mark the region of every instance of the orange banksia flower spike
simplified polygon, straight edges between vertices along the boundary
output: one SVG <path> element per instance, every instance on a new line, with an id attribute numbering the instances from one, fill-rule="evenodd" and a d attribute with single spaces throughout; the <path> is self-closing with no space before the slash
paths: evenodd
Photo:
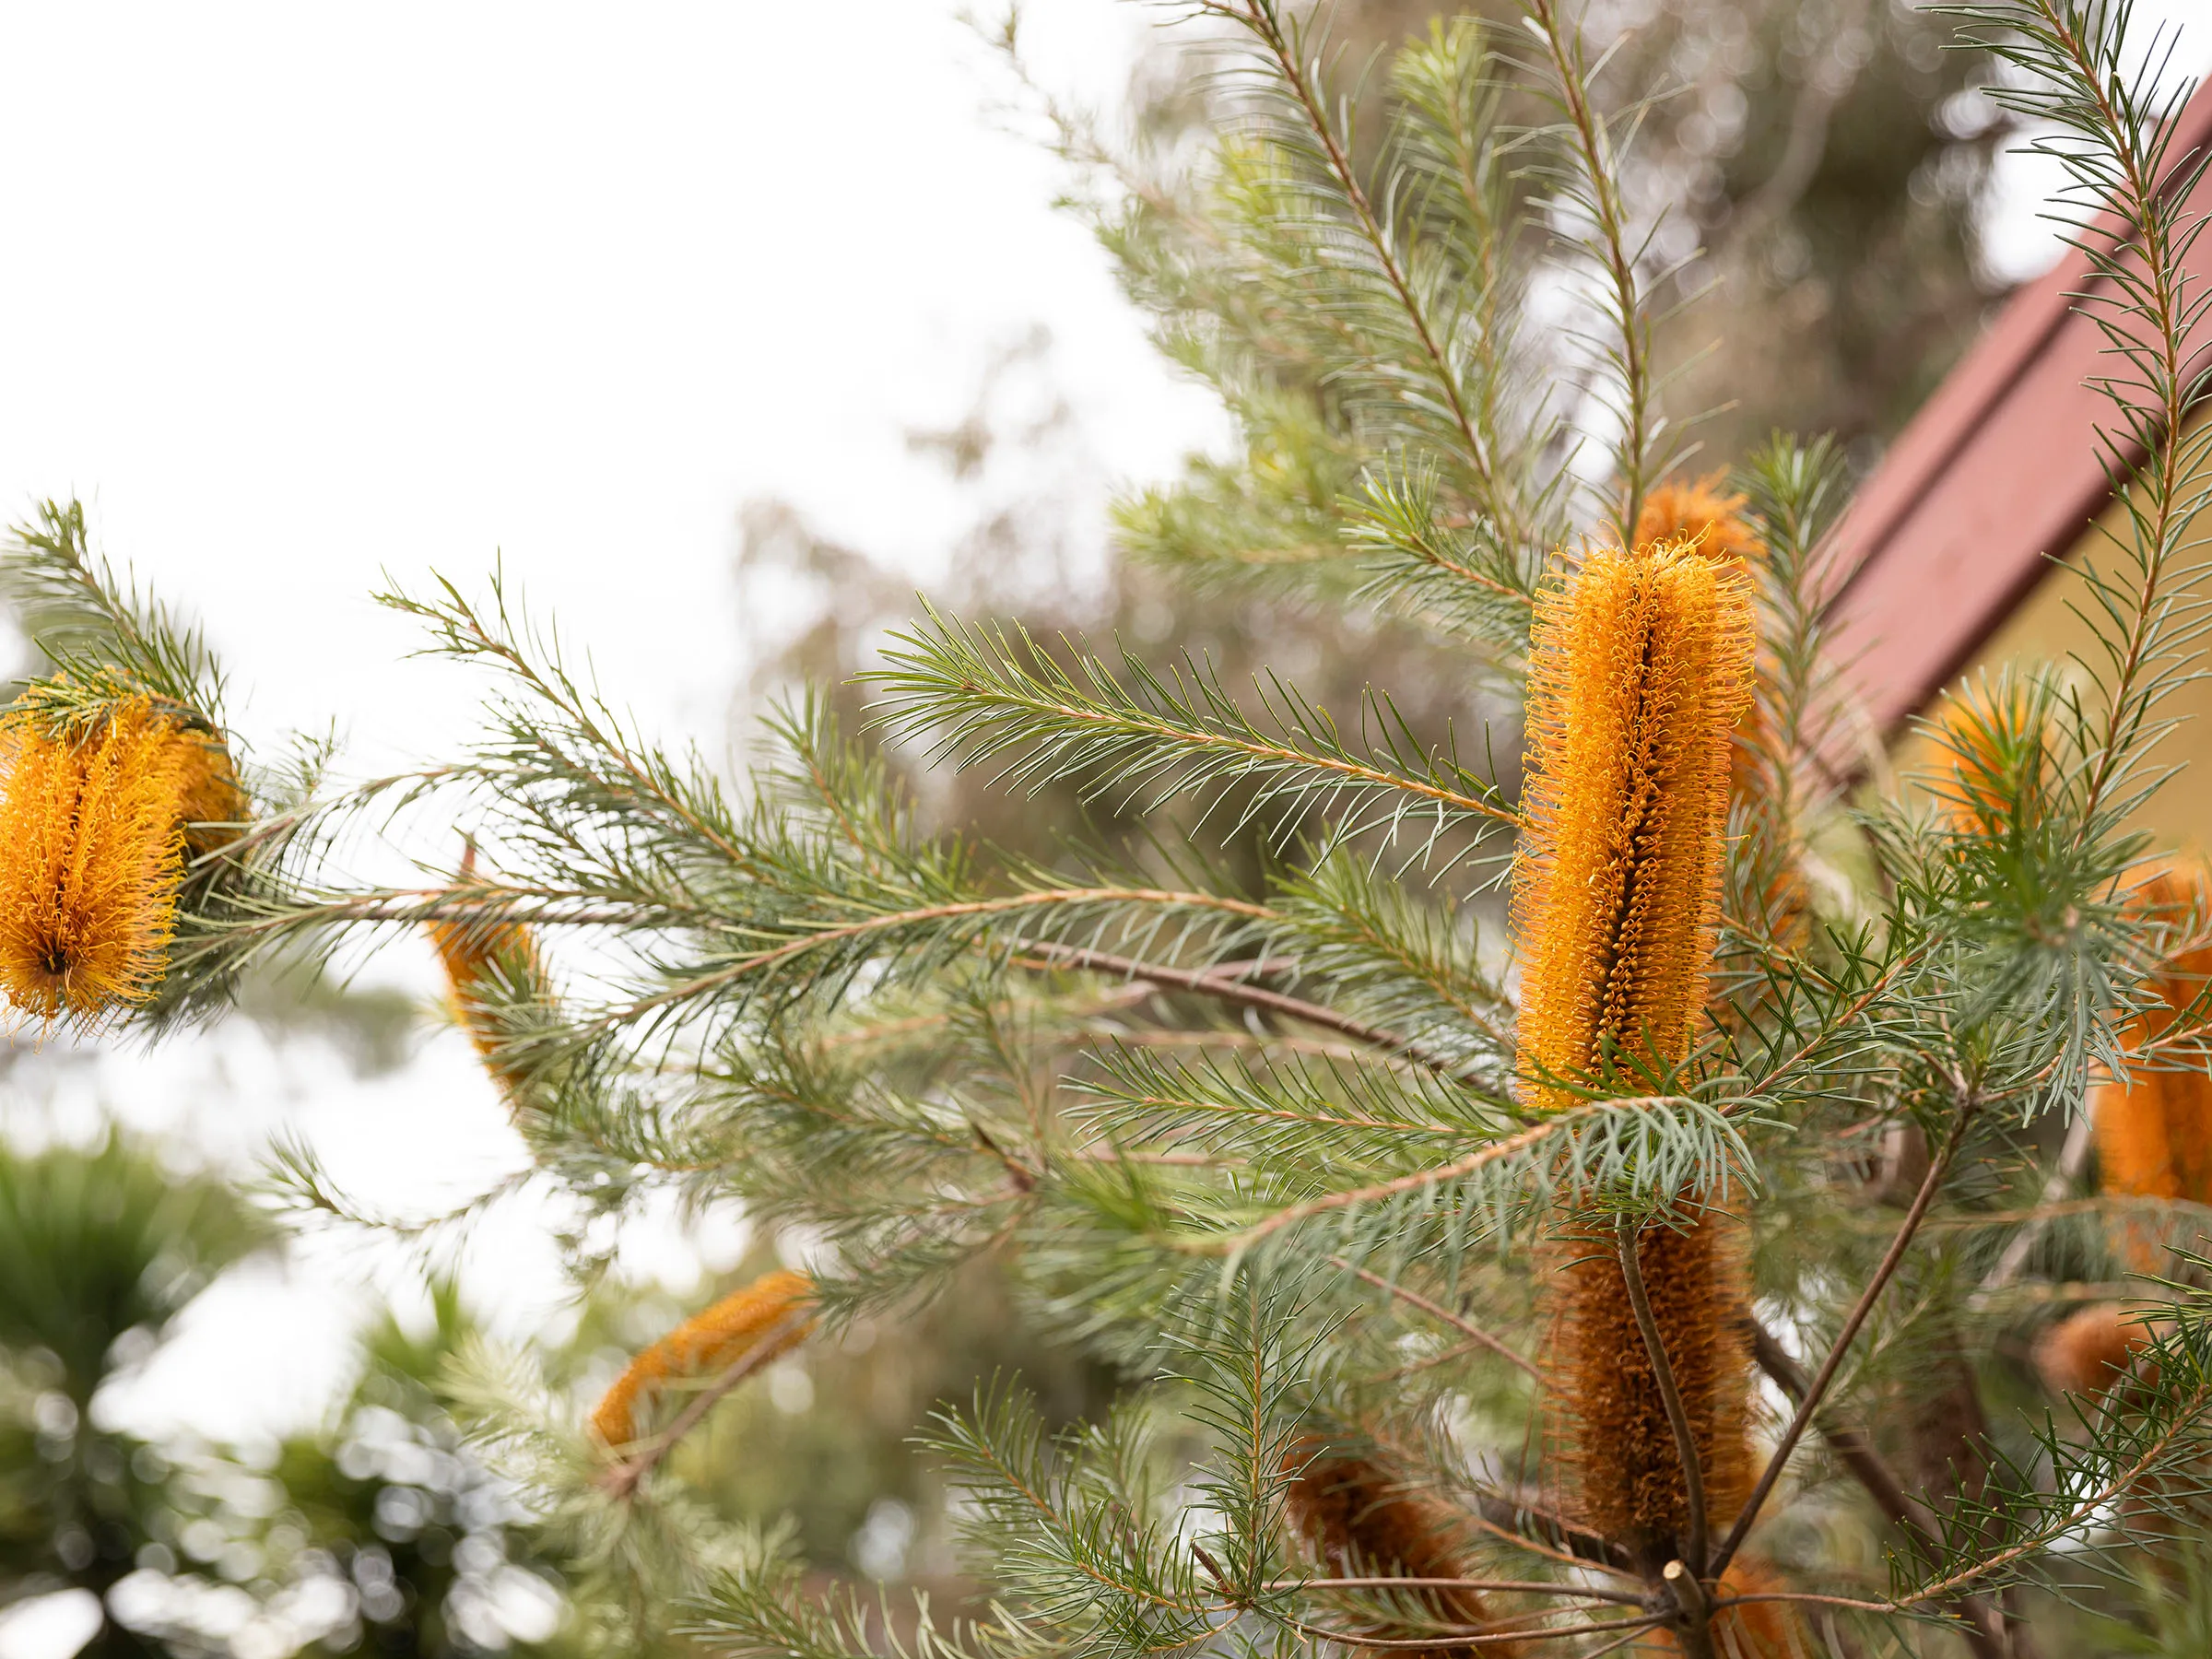
<path id="1" fill-rule="evenodd" d="M 1678 546 L 1599 553 L 1540 597 L 1531 658 L 1524 841 L 1513 877 L 1513 917 L 1524 957 L 1518 1055 L 1528 1105 L 1560 1110 L 1578 1100 L 1566 1078 L 1604 1079 L 1618 1060 L 1664 1069 L 1686 1059 L 1703 1012 L 1717 928 L 1735 725 L 1749 701 L 1755 647 L 1752 592 L 1744 571 Z M 1553 1318 L 1548 1391 L 1585 1519 L 1604 1534 L 1641 1547 L 1666 1547 L 1688 1524 L 1687 1494 L 1672 1431 L 1609 1240 L 1565 1240 L 1549 1285 Z M 1744 1265 L 1738 1229 L 1717 1215 L 1687 1229 L 1649 1228 L 1639 1243 L 1640 1269 L 1700 1457 L 1710 1515 L 1726 1518 L 1748 1489 L 1749 1352 L 1743 1335 Z"/>
<path id="2" fill-rule="evenodd" d="M 500 1082 L 512 1088 L 523 1080 L 495 1059 L 506 1038 L 499 1014 L 502 994 L 541 982 L 544 970 L 531 929 L 519 923 L 475 918 L 455 918 L 431 921 L 427 928 L 445 975 L 453 1015 Z M 465 887 L 476 870 L 476 848 L 473 841 L 465 845 L 460 874 Z"/>
<path id="3" fill-rule="evenodd" d="M 164 979 L 186 863 L 228 839 L 220 825 L 197 826 L 203 816 L 229 822 L 244 815 L 244 797 L 220 741 L 139 695 L 120 700 L 95 719 L 64 726 L 19 705 L 0 720 L 0 985 L 13 1009 L 49 1023 L 65 1018 L 91 1023 L 149 1002 Z"/>
<path id="4" fill-rule="evenodd" d="M 1725 473 L 1717 472 L 1694 481 L 1672 479 L 1661 483 L 1647 495 L 1639 516 L 1634 537 L 1638 549 L 1694 540 L 1698 551 L 1707 558 L 1725 561 L 1745 561 L 1763 556 L 1767 548 L 1745 514 L 1748 498 L 1725 489 Z"/>
<path id="5" fill-rule="evenodd" d="M 1671 547 L 1635 555 L 1603 550 L 1539 598 L 1529 677 L 1524 837 L 1513 875 L 1512 911 L 1523 956 L 1520 1059 L 1535 1106 L 1563 1108 L 1576 1097 L 1534 1074 L 1595 1074 L 1609 1049 L 1677 1063 L 1686 1056 L 1703 1008 L 1707 970 L 1716 938 L 1734 726 L 1748 704 L 1755 638 L 1750 591 L 1742 575 Z"/>
<path id="6" fill-rule="evenodd" d="M 2049 726 L 2053 711 L 2051 689 L 2039 682 L 2002 672 L 1947 697 L 1934 721 L 1933 734 L 1945 754 L 1934 782 L 1946 821 L 1957 831 L 1998 839 L 2036 808 L 2051 770 Z"/>
<path id="7" fill-rule="evenodd" d="M 803 1274 L 777 1270 L 764 1276 L 690 1318 L 638 1354 L 605 1394 L 592 1415 L 591 1425 L 601 1442 L 617 1451 L 638 1439 L 640 1409 L 662 1389 L 687 1382 L 708 1384 L 744 1360 L 757 1369 L 798 1345 L 812 1330 L 813 1282 Z"/>
<path id="8" fill-rule="evenodd" d="M 2135 1071 L 2128 1080 L 2107 1079 L 2093 1086 L 2088 1099 L 2096 1133 L 2102 1190 L 2108 1194 L 2212 1205 L 2212 1081 L 2198 1061 L 2177 1057 Z M 2160 860 L 2137 877 L 2126 900 L 2131 912 L 2167 924 L 2180 938 L 2146 986 L 2159 1001 L 2135 1024 L 2133 1041 L 2156 1039 L 2203 994 L 2212 976 L 2212 943 L 2200 942 L 2212 924 L 2212 877 L 2201 865 L 2177 859 Z M 2122 1253 L 2136 1272 L 2165 1272 L 2171 1265 L 2150 1226 L 2127 1229 Z"/>
<path id="9" fill-rule="evenodd" d="M 2041 1333 L 2033 1350 L 2034 1364 L 2044 1382 L 2053 1393 L 2070 1393 L 2092 1397 L 2101 1394 L 2129 1370 L 2137 1353 L 2149 1343 L 2149 1334 L 2141 1321 L 2129 1317 L 2118 1303 L 2106 1302 L 2083 1307 Z"/>
<path id="10" fill-rule="evenodd" d="M 1334 1447 L 1321 1436 L 1304 1435 L 1296 1440 L 1284 1453 L 1285 1501 L 1290 1524 L 1313 1558 L 1333 1575 L 1445 1579 L 1476 1577 L 1453 1514 L 1446 1505 L 1406 1490 L 1374 1459 Z M 1479 1627 L 1491 1618 L 1481 1596 L 1471 1588 L 1440 1586 L 1407 1592 L 1435 1621 L 1454 1626 Z M 1440 1633 L 1435 1647 L 1392 1650 L 1411 1659 L 1477 1659 L 1477 1655 L 1500 1654 L 1512 1659 L 1522 1651 L 1517 1643 L 1455 1644 Z M 1358 1633 L 1372 1640 L 1411 1641 L 1431 1632 L 1418 1627 L 1375 1622 Z"/>

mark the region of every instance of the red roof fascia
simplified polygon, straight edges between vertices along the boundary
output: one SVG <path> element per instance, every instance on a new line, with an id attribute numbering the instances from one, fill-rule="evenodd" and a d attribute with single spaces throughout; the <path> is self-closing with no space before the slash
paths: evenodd
<path id="1" fill-rule="evenodd" d="M 1831 610 L 1834 640 L 1860 702 L 1877 730 L 1890 733 L 1934 697 L 2052 568 L 2045 555 L 2069 552 L 2112 496 L 2106 471 L 2112 452 L 2095 434 L 2113 425 L 2111 402 L 2087 383 L 2094 376 L 2116 372 L 2104 335 L 2078 309 L 2083 295 L 2105 289 L 2080 252 L 2071 249 L 2054 270 L 2020 291 L 1901 433 L 1833 533 L 1830 568 L 1847 571 Z M 2212 138 L 2212 82 L 2184 106 L 2167 152 L 2169 176 Z M 2212 213 L 2212 171 L 2188 197 L 2193 210 Z M 2108 217 L 2098 229 L 2117 235 L 2117 221 Z"/>

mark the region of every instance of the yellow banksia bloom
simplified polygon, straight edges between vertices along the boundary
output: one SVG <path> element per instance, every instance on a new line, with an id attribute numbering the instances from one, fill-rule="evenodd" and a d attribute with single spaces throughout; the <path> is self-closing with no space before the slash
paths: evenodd
<path id="1" fill-rule="evenodd" d="M 1639 513 L 1634 540 L 1639 547 L 1694 540 L 1698 552 L 1712 559 L 1743 561 L 1764 556 L 1766 547 L 1745 515 L 1747 497 L 1725 490 L 1725 473 L 1717 472 L 1693 481 L 1672 479 L 1660 483 L 1647 496 Z"/>
<path id="2" fill-rule="evenodd" d="M 220 831 L 186 830 L 189 822 L 209 814 L 228 822 L 242 815 L 244 798 L 218 737 L 194 729 L 143 695 L 124 699 L 80 730 L 58 732 L 51 723 L 19 708 L 0 718 L 0 986 L 13 1009 L 48 1023 L 65 1017 L 92 1022 L 149 1001 L 165 975 L 185 861 L 220 841 Z"/>
<path id="3" fill-rule="evenodd" d="M 1577 1100 L 1565 1079 L 1605 1077 L 1618 1059 L 1666 1066 L 1686 1059 L 1703 1012 L 1716 937 L 1735 726 L 1749 701 L 1756 643 L 1751 589 L 1742 568 L 1667 543 L 1633 552 L 1600 551 L 1539 597 L 1529 677 L 1524 840 L 1514 871 L 1512 910 L 1523 958 L 1518 1061 L 1529 1106 L 1559 1111 Z M 1608 1240 L 1562 1239 L 1547 1284 L 1551 1318 L 1547 1391 L 1585 1520 L 1609 1536 L 1653 1544 L 1673 1538 L 1687 1522 L 1687 1494 L 1666 1413 Z M 1749 1357 L 1743 1335 L 1747 1290 L 1740 1228 L 1717 1214 L 1688 1229 L 1649 1228 L 1639 1243 L 1639 1266 L 1700 1457 L 1710 1512 L 1725 1516 L 1748 1490 Z"/>
<path id="4" fill-rule="evenodd" d="M 501 994 L 541 981 L 544 970 L 535 936 L 524 924 L 493 919 L 457 917 L 429 922 L 427 929 L 447 981 L 449 1005 L 455 1019 L 501 1083 L 512 1087 L 520 1080 L 495 1059 L 505 1039 L 498 1011 Z M 460 873 L 465 883 L 475 872 L 476 849 L 473 843 L 465 847 Z"/>
<path id="5" fill-rule="evenodd" d="M 660 1388 L 686 1382 L 709 1382 L 744 1359 L 762 1365 L 801 1343 L 812 1330 L 813 1285 L 806 1275 L 782 1270 L 769 1273 L 689 1319 L 636 1355 L 594 1408 L 590 1423 L 601 1442 L 617 1450 L 638 1439 L 639 1410 Z"/>

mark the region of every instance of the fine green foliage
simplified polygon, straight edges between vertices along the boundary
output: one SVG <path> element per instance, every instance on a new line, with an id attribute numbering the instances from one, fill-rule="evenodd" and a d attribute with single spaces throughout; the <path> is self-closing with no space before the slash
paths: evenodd
<path id="1" fill-rule="evenodd" d="M 2130 826 L 2171 764 L 2171 694 L 2193 677 L 2207 619 L 2189 576 L 2208 498 L 2192 158 L 2124 74 L 2128 6 L 2097 0 L 2002 0 L 1957 14 L 2016 77 L 1992 93 L 2048 128 L 2100 285 L 2087 305 L 2112 347 L 2104 443 L 2125 527 L 2073 582 L 2095 649 L 1931 712 L 1938 759 L 1892 796 L 1851 785 L 1848 690 L 1826 647 L 1827 540 L 1847 490 L 1835 446 L 1777 437 L 1738 463 L 1761 641 L 1752 712 L 1740 725 L 1707 1015 L 1682 1059 L 1614 1043 L 1584 1076 L 1537 1074 L 1517 1052 L 1515 950 L 1495 894 L 1521 825 L 1512 729 L 1416 731 L 1380 685 L 1351 712 L 1320 709 L 1284 674 L 1233 687 L 1210 665 L 923 611 L 868 679 L 874 725 L 855 735 L 809 695 L 779 713 L 740 782 L 634 729 L 494 579 L 386 596 L 492 684 L 481 738 L 460 758 L 288 806 L 255 841 L 269 869 L 179 959 L 238 966 L 431 924 L 538 942 L 547 964 L 491 984 L 472 1024 L 533 1159 L 526 1183 L 567 1204 L 580 1279 L 605 1266 L 606 1222 L 656 1201 L 738 1202 L 809 1261 L 827 1335 L 895 1321 L 989 1257 L 1018 1276 L 1030 1317 L 1122 1368 L 1130 1389 L 1104 1419 L 1053 1433 L 1011 1382 L 942 1417 L 930 1447 L 955 1489 L 983 1605 L 950 1620 L 819 1592 L 785 1538 L 724 1523 L 665 1453 L 696 1418 L 669 1410 L 653 1456 L 618 1465 L 527 1359 L 473 1349 L 458 1382 L 469 1422 L 573 1568 L 594 1645 L 796 1659 L 1349 1650 L 1603 1653 L 1648 1638 L 1711 1656 L 1764 1605 L 1794 1652 L 2026 1654 L 2031 1619 L 2131 1616 L 2145 1572 L 2188 1576 L 2212 1494 L 2206 1263 L 2183 1249 L 2149 1282 L 2126 1374 L 2070 1395 L 2025 1359 L 2059 1309 L 2143 1268 L 2128 1201 L 2075 1192 L 2066 1138 L 2097 1074 L 2206 1065 L 2208 996 L 2141 1036 L 2162 966 L 2202 943 L 2202 917 L 2147 915 L 2127 897 L 2148 845 Z M 1519 693 L 1537 595 L 1592 544 L 1629 540 L 1700 411 L 1669 408 L 1649 300 L 1675 276 L 1620 178 L 1658 86 L 1617 98 L 1579 15 L 1550 0 L 1417 36 L 1363 89 L 1328 47 L 1325 20 L 1267 0 L 1193 0 L 1218 68 L 1213 141 L 1161 178 L 1063 117 L 1058 144 L 1093 180 L 1093 221 L 1166 349 L 1223 397 L 1242 447 L 1121 507 L 1124 544 L 1218 594 L 1394 613 L 1465 653 L 1469 699 Z M 1713 1295 L 1712 1343 L 1759 1366 L 1747 1496 L 1661 1540 L 1597 1531 L 1561 1455 L 1546 1287 L 1612 1239 L 1741 1227 L 1748 1297 Z M 1148 830 L 1053 850 L 985 845 L 900 785 L 884 748 L 1021 794 L 1069 787 Z M 1442 1586 L 1315 1521 L 1302 1477 L 1324 1445 L 1360 1459 L 1458 1568 Z M 370 1221 L 300 1154 L 288 1183 L 303 1211 Z M 429 874 L 409 888 L 357 879 L 371 840 L 409 850 Z M 2186 1247 L 2208 1194 L 2159 1210 L 2162 1240 Z M 2027 735 L 1975 712 L 2021 706 Z"/>

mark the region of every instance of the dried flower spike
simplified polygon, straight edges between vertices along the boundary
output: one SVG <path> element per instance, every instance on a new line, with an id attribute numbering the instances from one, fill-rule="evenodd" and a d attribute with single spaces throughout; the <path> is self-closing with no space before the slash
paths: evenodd
<path id="1" fill-rule="evenodd" d="M 638 1354 L 605 1394 L 592 1415 L 591 1425 L 602 1442 L 618 1450 L 637 1439 L 639 1407 L 654 1393 L 669 1383 L 709 1381 L 744 1360 L 759 1367 L 798 1345 L 811 1331 L 812 1282 L 805 1275 L 777 1270 L 764 1276 L 690 1318 Z"/>
<path id="2" fill-rule="evenodd" d="M 1744 515 L 1748 498 L 1725 489 L 1725 473 L 1716 472 L 1693 481 L 1668 479 L 1653 489 L 1643 502 L 1634 537 L 1639 548 L 1693 540 L 1700 554 L 1717 560 L 1743 561 L 1765 556 L 1766 547 Z"/>
<path id="3" fill-rule="evenodd" d="M 192 730 L 142 695 L 124 700 L 81 731 L 62 732 L 21 711 L 0 722 L 6 782 L 0 785 L 0 985 L 13 1008 L 49 1022 L 66 1017 L 88 1022 L 147 1002 L 163 981 L 187 852 L 186 820 L 213 806 L 230 819 L 242 812 L 242 799 L 218 740 Z"/>
<path id="4" fill-rule="evenodd" d="M 1293 1441 L 1284 1454 L 1285 1502 L 1291 1524 L 1314 1559 L 1334 1575 L 1448 1579 L 1475 1576 L 1462 1539 L 1462 1525 L 1445 1504 L 1406 1490 L 1375 1459 L 1334 1447 L 1320 1436 L 1305 1435 Z M 1407 1593 L 1431 1619 L 1451 1626 L 1479 1627 L 1491 1618 L 1481 1596 L 1469 1587 L 1430 1587 Z M 1440 1636 L 1435 1647 L 1395 1649 L 1408 1659 L 1477 1659 L 1477 1655 L 1501 1654 L 1510 1659 L 1520 1652 L 1518 1644 L 1454 1644 Z M 1411 1641 L 1434 1632 L 1412 1624 L 1373 1620 L 1357 1633 L 1370 1640 Z"/>
<path id="5" fill-rule="evenodd" d="M 1602 1085 L 1623 1060 L 1662 1069 L 1685 1060 L 1703 1008 L 1716 931 L 1735 724 L 1749 700 L 1755 644 L 1751 594 L 1742 570 L 1673 545 L 1627 553 L 1601 551 L 1540 599 L 1530 672 L 1525 836 L 1514 874 L 1513 917 L 1525 951 L 1519 1026 L 1520 1064 L 1529 1104 L 1542 1111 L 1572 1104 L 1571 1077 Z M 1668 1547 L 1688 1524 L 1688 1491 L 1671 1427 L 1609 1238 L 1563 1240 L 1551 1279 L 1550 1398 L 1588 1523 L 1640 1547 Z M 1640 1270 L 1700 1457 L 1710 1514 L 1728 1515 L 1748 1488 L 1748 1368 L 1742 1251 L 1735 1225 L 1713 1215 L 1687 1229 L 1648 1228 L 1638 1244 Z"/>

